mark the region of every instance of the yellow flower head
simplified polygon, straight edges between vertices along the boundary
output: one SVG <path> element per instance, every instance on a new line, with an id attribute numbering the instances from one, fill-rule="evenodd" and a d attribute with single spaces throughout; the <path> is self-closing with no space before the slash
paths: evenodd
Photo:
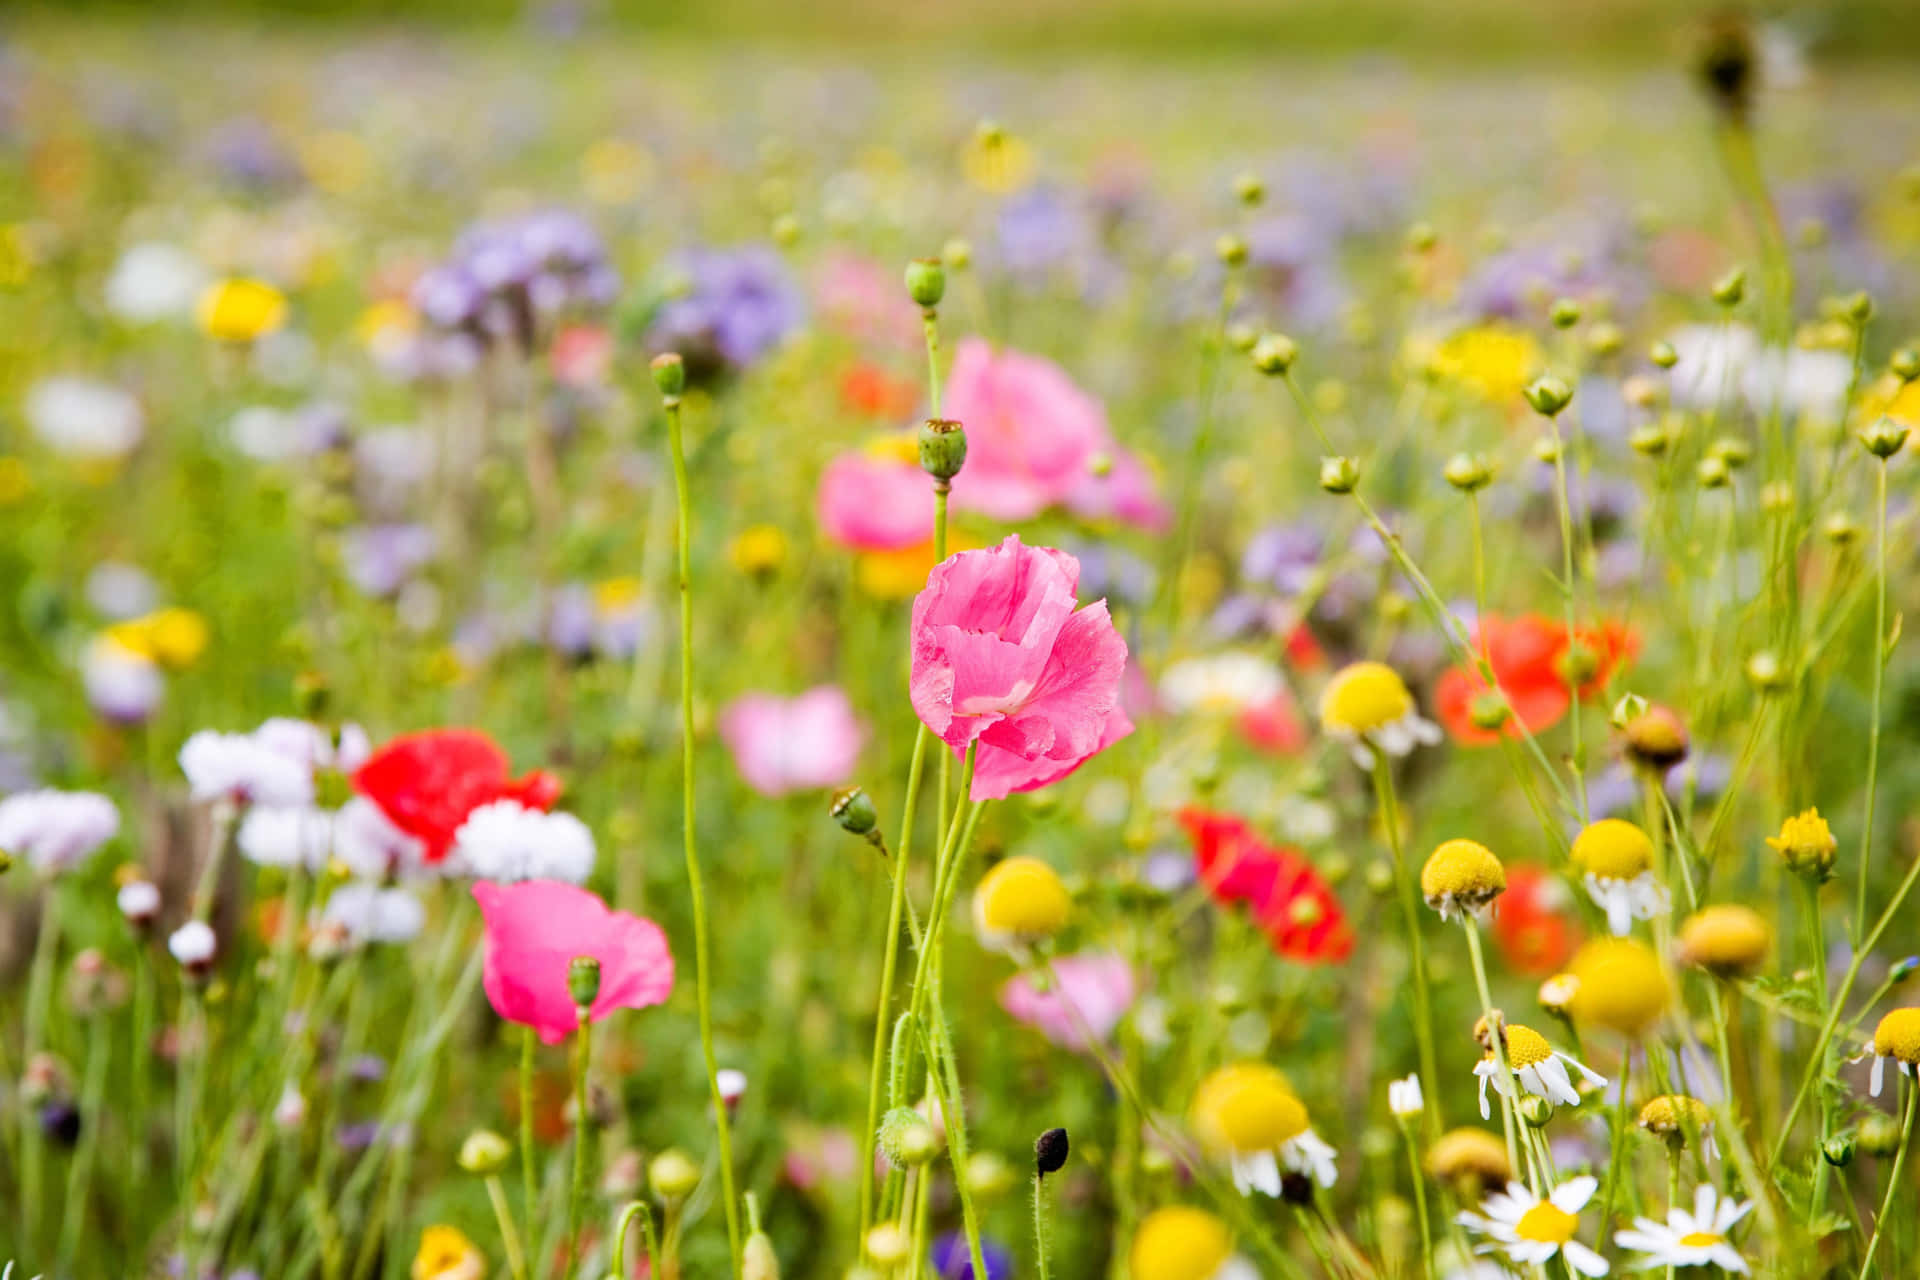
<path id="1" fill-rule="evenodd" d="M 1546 1038 L 1533 1029 L 1520 1024 L 1507 1024 L 1504 1029 L 1505 1052 L 1510 1068 L 1516 1071 L 1545 1062 L 1553 1056 L 1553 1050 Z M 1489 1058 L 1495 1056 L 1489 1051 Z"/>
<path id="2" fill-rule="evenodd" d="M 1492 404 L 1507 406 L 1519 404 L 1523 387 L 1539 373 L 1545 361 L 1538 342 L 1528 332 L 1499 324 L 1486 324 L 1459 330 L 1441 342 L 1433 355 L 1429 368 L 1437 377 L 1460 385 Z"/>
<path id="3" fill-rule="evenodd" d="M 1837 853 L 1838 843 L 1826 821 L 1814 807 L 1784 820 L 1778 837 L 1769 837 L 1765 842 L 1779 854 L 1790 869 L 1823 880 L 1831 875 Z"/>
<path id="4" fill-rule="evenodd" d="M 412 1280 L 481 1280 L 486 1271 L 486 1261 L 477 1248 L 455 1227 L 436 1223 L 423 1231 L 419 1248 L 411 1268 Z"/>
<path id="5" fill-rule="evenodd" d="M 1688 1095 L 1671 1094 L 1653 1097 L 1643 1106 L 1637 1121 L 1639 1127 L 1655 1135 L 1676 1143 L 1684 1142 L 1688 1132 L 1705 1133 L 1711 1125 L 1711 1112 L 1707 1105 L 1698 1099 Z"/>
<path id="6" fill-rule="evenodd" d="M 1194 1130 L 1205 1145 L 1222 1153 L 1241 1155 L 1274 1150 L 1309 1129 L 1308 1113 L 1278 1069 L 1264 1063 L 1242 1063 L 1220 1068 L 1206 1077 L 1195 1091 L 1191 1111 Z"/>
<path id="7" fill-rule="evenodd" d="M 757 524 L 744 530 L 733 539 L 729 548 L 730 559 L 737 570 L 744 574 L 759 578 L 771 577 L 784 566 L 788 553 L 788 541 L 782 530 L 772 524 Z"/>
<path id="8" fill-rule="evenodd" d="M 1638 1036 L 1650 1029 L 1667 1008 L 1671 995 L 1669 983 L 1655 954 L 1643 944 L 1626 938 L 1606 938 L 1588 942 L 1575 955 L 1567 971 L 1579 984 L 1567 1009 L 1574 1021 L 1613 1030 L 1628 1036 Z"/>
<path id="9" fill-rule="evenodd" d="M 1320 720 L 1328 731 L 1358 735 L 1374 732 L 1401 720 L 1414 710 L 1414 701 L 1403 680 L 1391 667 L 1375 661 L 1363 661 L 1347 666 L 1334 675 L 1322 692 L 1320 703 Z"/>
<path id="10" fill-rule="evenodd" d="M 1763 962 L 1770 947 L 1771 932 L 1764 918 L 1750 908 L 1735 904 L 1716 904 L 1698 911 L 1683 922 L 1678 935 L 1678 954 L 1683 963 L 1728 976 L 1750 972 Z"/>
<path id="11" fill-rule="evenodd" d="M 107 627 L 106 636 L 123 649 L 172 670 L 181 670 L 192 666 L 204 652 L 209 640 L 209 629 L 204 619 L 196 611 L 178 607 L 170 607 Z"/>
<path id="12" fill-rule="evenodd" d="M 1654 854 L 1652 842 L 1643 830 L 1633 823 L 1608 817 L 1593 823 L 1576 835 L 1570 850 L 1570 858 L 1582 871 L 1601 880 L 1631 881 L 1651 868 Z"/>
<path id="13" fill-rule="evenodd" d="M 1009 194 L 1026 186 L 1034 174 L 1035 158 L 1031 146 L 1024 141 L 997 129 L 981 129 L 970 139 L 962 155 L 962 167 L 967 180 L 976 187 L 993 194 Z"/>
<path id="14" fill-rule="evenodd" d="M 250 343 L 277 331 L 285 322 L 287 307 L 285 296 L 276 288 L 256 279 L 236 277 L 215 282 L 201 294 L 197 310 L 199 325 L 211 338 L 231 343 Z"/>
<path id="15" fill-rule="evenodd" d="M 1907 1065 L 1920 1065 L 1920 1006 L 1894 1009 L 1883 1017 L 1876 1028 L 1872 1050 L 1878 1056 L 1894 1058 Z"/>
<path id="16" fill-rule="evenodd" d="M 1466 1198 L 1478 1200 L 1478 1188 L 1504 1186 L 1512 1174 L 1504 1141 L 1497 1135 L 1476 1127 L 1464 1127 L 1449 1131 L 1441 1136 L 1429 1150 L 1426 1163 L 1429 1172 L 1438 1180 L 1452 1184 L 1470 1193 Z"/>
<path id="17" fill-rule="evenodd" d="M 1506 884 L 1505 870 L 1498 858 L 1483 845 L 1471 840 L 1454 839 L 1442 843 L 1425 863 L 1419 880 L 1427 903 L 1446 918 L 1458 911 L 1471 912 L 1480 908 L 1504 891 Z"/>
<path id="18" fill-rule="evenodd" d="M 1070 897 L 1058 874 L 1048 864 L 1031 857 L 1012 857 L 999 862 L 983 876 L 973 896 L 973 911 L 977 935 L 985 945 L 1002 949 L 1035 943 L 1052 937 L 1064 927 L 1070 914 Z"/>
<path id="19" fill-rule="evenodd" d="M 1920 428 L 1920 381 L 1906 382 L 1890 374 L 1877 379 L 1863 391 L 1859 408 L 1860 421 L 1871 424 L 1883 416 L 1890 417 L 1911 428 Z"/>
<path id="20" fill-rule="evenodd" d="M 1210 1212 L 1186 1206 L 1168 1206 L 1150 1212 L 1138 1227 L 1128 1255 L 1132 1280 L 1209 1280 L 1219 1272 L 1231 1255 L 1232 1241 L 1226 1224 Z"/>
<path id="21" fill-rule="evenodd" d="M 594 584 L 592 592 L 596 612 L 602 616 L 619 615 L 631 610 L 640 604 L 644 590 L 641 580 L 633 575 L 620 575 L 600 580 Z"/>

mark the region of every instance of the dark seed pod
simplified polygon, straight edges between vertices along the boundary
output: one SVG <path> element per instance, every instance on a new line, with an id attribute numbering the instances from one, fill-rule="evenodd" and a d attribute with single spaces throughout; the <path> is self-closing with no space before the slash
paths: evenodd
<path id="1" fill-rule="evenodd" d="M 1068 1134 L 1064 1128 L 1052 1128 L 1041 1134 L 1035 1143 L 1036 1172 L 1043 1177 L 1061 1169 L 1068 1159 L 1070 1146 Z"/>

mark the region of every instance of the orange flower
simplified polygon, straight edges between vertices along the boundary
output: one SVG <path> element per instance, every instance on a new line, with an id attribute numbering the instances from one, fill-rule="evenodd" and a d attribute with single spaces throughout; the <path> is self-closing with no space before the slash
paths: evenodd
<path id="1" fill-rule="evenodd" d="M 1486 730 L 1473 723 L 1472 704 L 1488 688 L 1476 665 L 1457 666 L 1443 673 L 1434 693 L 1439 720 L 1453 737 L 1464 744 L 1483 745 L 1495 742 L 1501 734 L 1517 737 L 1522 726 L 1530 733 L 1539 733 L 1557 723 L 1570 708 L 1574 691 L 1569 678 L 1579 676 L 1578 692 L 1583 698 L 1598 695 L 1617 668 L 1638 652 L 1638 637 L 1619 624 L 1609 621 L 1574 631 L 1574 645 L 1564 624 L 1539 615 L 1525 615 L 1510 620 L 1491 613 L 1481 620 L 1472 639 L 1475 649 L 1484 654 L 1512 714 L 1497 732 Z M 1577 662 L 1579 672 L 1568 671 Z"/>

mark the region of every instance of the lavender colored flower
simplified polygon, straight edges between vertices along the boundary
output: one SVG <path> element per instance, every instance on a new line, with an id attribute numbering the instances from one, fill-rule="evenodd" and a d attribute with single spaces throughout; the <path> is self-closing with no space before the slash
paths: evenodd
<path id="1" fill-rule="evenodd" d="M 230 120 L 217 127 L 208 137 L 206 148 L 208 159 L 221 179 L 236 186 L 257 191 L 268 191 L 293 186 L 301 179 L 301 169 L 297 159 L 272 128 L 260 120 L 242 117 Z"/>
<path id="2" fill-rule="evenodd" d="M 448 259 L 422 274 L 411 293 L 414 307 L 440 335 L 461 334 L 484 343 L 512 342 L 524 353 L 537 349 L 552 332 L 552 321 L 567 314 L 603 311 L 618 295 L 619 283 L 597 231 L 578 214 L 551 208 L 516 217 L 472 224 L 460 234 Z M 424 355 L 444 354 L 457 359 L 425 362 L 431 372 L 450 372 L 463 350 L 431 348 Z"/>
<path id="3" fill-rule="evenodd" d="M 973 1271 L 968 1241 L 963 1233 L 949 1232 L 937 1238 L 932 1247 L 930 1257 L 936 1271 L 943 1280 L 973 1280 Z M 986 1268 L 988 1280 L 1009 1280 L 1014 1272 L 1011 1251 L 998 1241 L 983 1237 L 981 1241 L 982 1260 Z"/>
<path id="4" fill-rule="evenodd" d="M 371 598 L 389 598 L 394 597 L 433 556 L 434 542 L 431 530 L 420 524 L 383 524 L 363 527 L 349 532 L 345 542 L 347 575 L 356 587 Z"/>
<path id="5" fill-rule="evenodd" d="M 805 297 L 778 253 L 769 246 L 755 245 L 728 250 L 695 249 L 680 256 L 675 265 L 684 278 L 685 291 L 668 301 L 656 315 L 649 341 L 658 349 L 675 349 L 697 364 L 702 356 L 739 369 L 754 364 L 797 329 L 805 321 Z"/>
<path id="6" fill-rule="evenodd" d="M 1247 231 L 1247 276 L 1256 308 L 1291 328 L 1306 330 L 1323 328 L 1336 320 L 1351 294 L 1338 265 L 1337 244 L 1325 230 L 1303 215 L 1283 214 L 1260 221 Z"/>

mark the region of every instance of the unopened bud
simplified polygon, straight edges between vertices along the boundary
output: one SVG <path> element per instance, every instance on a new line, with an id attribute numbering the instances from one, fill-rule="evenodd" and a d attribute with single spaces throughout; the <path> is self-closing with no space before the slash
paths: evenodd
<path id="1" fill-rule="evenodd" d="M 1550 1101 L 1537 1095 L 1529 1094 L 1521 1099 L 1518 1109 L 1523 1119 L 1529 1126 L 1537 1129 L 1542 1128 L 1550 1122 L 1554 1113 L 1554 1107 Z"/>
<path id="2" fill-rule="evenodd" d="M 1654 706 L 1629 721 L 1623 731 L 1628 756 L 1637 764 L 1645 768 L 1663 772 L 1684 760 L 1690 750 L 1690 739 L 1684 724 L 1675 712 L 1666 707 Z"/>
<path id="3" fill-rule="evenodd" d="M 1451 486 L 1463 492 L 1474 492 L 1486 486 L 1491 480 L 1491 469 L 1486 460 L 1478 454 L 1458 453 L 1450 458 L 1444 467 L 1444 477 Z"/>
<path id="4" fill-rule="evenodd" d="M 1744 468 L 1752 459 L 1752 447 L 1749 441 L 1736 436 L 1721 436 L 1712 441 L 1708 447 L 1709 456 L 1716 457 L 1724 461 L 1731 471 Z"/>
<path id="5" fill-rule="evenodd" d="M 1711 287 L 1711 296 L 1716 303 L 1725 308 L 1730 309 L 1737 306 L 1744 298 L 1746 277 L 1744 269 L 1736 267 L 1729 271 L 1714 282 Z"/>
<path id="6" fill-rule="evenodd" d="M 1218 261 L 1229 267 L 1236 267 L 1245 263 L 1248 253 L 1246 242 L 1240 236 L 1229 233 L 1221 235 L 1216 241 L 1215 250 Z"/>
<path id="7" fill-rule="evenodd" d="M 1869 1155 L 1882 1158 L 1890 1156 L 1897 1152 L 1901 1143 L 1902 1127 L 1893 1116 L 1884 1112 L 1871 1112 L 1863 1119 L 1858 1128 L 1858 1148 Z"/>
<path id="8" fill-rule="evenodd" d="M 1752 654 L 1746 662 L 1745 673 L 1750 683 L 1758 690 L 1764 693 L 1776 692 L 1787 685 L 1787 673 L 1778 656 L 1770 650 L 1763 650 Z"/>
<path id="9" fill-rule="evenodd" d="M 649 1186 L 656 1197 L 665 1204 L 677 1204 L 685 1200 L 698 1185 L 701 1176 L 699 1168 L 685 1152 L 677 1148 L 671 1148 L 658 1155 L 650 1162 L 647 1172 Z"/>
<path id="10" fill-rule="evenodd" d="M 943 298 L 946 285 L 944 265 L 938 257 L 911 260 L 905 271 L 905 281 L 908 292 L 913 301 L 924 309 L 932 309 L 938 306 Z"/>
<path id="11" fill-rule="evenodd" d="M 869 1230 L 865 1242 L 866 1252 L 873 1262 L 885 1269 L 896 1267 L 908 1257 L 911 1247 L 909 1235 L 895 1223 L 883 1223 Z"/>
<path id="12" fill-rule="evenodd" d="M 864 836 L 874 831 L 879 823 L 876 805 L 860 786 L 855 785 L 843 788 L 832 796 L 830 803 L 830 814 L 842 829 L 852 834 Z"/>
<path id="13" fill-rule="evenodd" d="M 1550 418 L 1555 417 L 1567 407 L 1573 396 L 1572 389 L 1561 379 L 1551 374 L 1536 379 L 1524 388 L 1523 393 L 1528 403 L 1537 413 Z"/>
<path id="14" fill-rule="evenodd" d="M 1841 306 L 1844 314 L 1855 326 L 1863 326 L 1871 319 L 1874 312 L 1874 303 L 1871 295 L 1864 291 L 1857 291 L 1842 299 Z"/>
<path id="15" fill-rule="evenodd" d="M 1319 482 L 1325 492 L 1336 494 L 1348 494 L 1356 488 L 1359 480 L 1359 468 L 1355 460 L 1347 456 L 1323 458 L 1320 469 Z"/>
<path id="16" fill-rule="evenodd" d="M 1572 299 L 1563 297 L 1555 300 L 1551 305 L 1549 312 L 1550 321 L 1556 328 L 1567 329 L 1579 323 L 1582 311 L 1579 303 Z"/>
<path id="17" fill-rule="evenodd" d="M 475 1131 L 463 1141 L 458 1154 L 458 1164 L 464 1171 L 481 1176 L 493 1175 L 503 1168 L 511 1157 L 511 1146 L 499 1133 L 484 1129 Z"/>
<path id="18" fill-rule="evenodd" d="M 686 376 L 684 361 L 678 353 L 667 352 L 654 357 L 650 363 L 651 374 L 656 387 L 665 398 L 676 398 L 685 390 Z"/>
<path id="19" fill-rule="evenodd" d="M 1879 419 L 1860 431 L 1859 438 L 1866 451 L 1884 462 L 1903 448 L 1909 433 L 1909 427 L 1890 416 L 1882 415 Z"/>
<path id="20" fill-rule="evenodd" d="M 1677 351 L 1669 341 L 1662 340 L 1654 342 L 1649 351 L 1649 358 L 1653 364 L 1662 369 L 1671 369 L 1677 364 L 1679 359 Z"/>
<path id="21" fill-rule="evenodd" d="M 1696 468 L 1696 479 L 1701 488 L 1711 490 L 1727 487 L 1731 482 L 1731 472 L 1725 458 L 1710 455 L 1701 459 Z"/>
<path id="22" fill-rule="evenodd" d="M 1505 698 L 1499 691 L 1489 689 L 1476 694 L 1470 701 L 1468 710 L 1470 723 L 1483 732 L 1496 732 L 1506 724 L 1510 715 L 1510 707 Z"/>
<path id="23" fill-rule="evenodd" d="M 1297 343 L 1288 336 L 1278 333 L 1268 333 L 1260 337 L 1251 348 L 1251 357 L 1255 367 L 1262 373 L 1272 376 L 1285 375 L 1298 358 L 1299 350 Z"/>
<path id="24" fill-rule="evenodd" d="M 1920 378 L 1920 351 L 1912 347 L 1903 347 L 1896 350 L 1889 359 L 1889 370 L 1903 383 L 1910 383 Z"/>
<path id="25" fill-rule="evenodd" d="M 1610 357 L 1617 355 L 1624 346 L 1625 336 L 1618 325 L 1605 321 L 1596 323 L 1590 327 L 1586 338 L 1588 349 L 1597 356 Z"/>
<path id="26" fill-rule="evenodd" d="M 918 455 L 921 468 L 938 482 L 947 483 L 962 470 L 967 456 L 967 437 L 963 426 L 958 420 L 930 419 L 922 423 L 918 439 Z"/>
<path id="27" fill-rule="evenodd" d="M 1649 423 L 1634 429 L 1629 437 L 1629 445 L 1637 453 L 1645 457 L 1656 458 L 1665 454 L 1670 445 L 1670 438 L 1664 427 L 1658 424 Z"/>
<path id="28" fill-rule="evenodd" d="M 939 1133 L 926 1117 L 911 1108 L 895 1107 L 885 1113 L 878 1131 L 877 1143 L 884 1157 L 892 1167 L 900 1169 L 914 1168 L 925 1164 L 938 1155 L 942 1145 Z"/>
<path id="29" fill-rule="evenodd" d="M 1064 1166 L 1068 1158 L 1070 1149 L 1069 1137 L 1066 1129 L 1057 1127 L 1044 1131 L 1035 1142 L 1035 1165 L 1037 1175 L 1043 1177 L 1056 1172 Z"/>
<path id="30" fill-rule="evenodd" d="M 570 962 L 567 976 L 568 992 L 577 1009 L 585 1010 L 592 1006 L 599 993 L 601 982 L 601 964 L 598 958 L 591 956 L 576 956 Z"/>
<path id="31" fill-rule="evenodd" d="M 1255 174 L 1249 172 L 1238 175 L 1234 181 L 1235 194 L 1240 203 L 1249 208 L 1258 207 L 1264 200 L 1266 192 L 1264 182 Z"/>
<path id="32" fill-rule="evenodd" d="M 940 257 L 943 265 L 957 271 L 966 271 L 971 265 L 971 243 L 963 238 L 952 238 L 943 245 Z"/>
<path id="33" fill-rule="evenodd" d="M 1835 1168 L 1845 1168 L 1853 1162 L 1857 1147 L 1857 1139 L 1853 1133 L 1849 1132 L 1831 1136 L 1822 1143 L 1821 1152 L 1826 1163 Z"/>

